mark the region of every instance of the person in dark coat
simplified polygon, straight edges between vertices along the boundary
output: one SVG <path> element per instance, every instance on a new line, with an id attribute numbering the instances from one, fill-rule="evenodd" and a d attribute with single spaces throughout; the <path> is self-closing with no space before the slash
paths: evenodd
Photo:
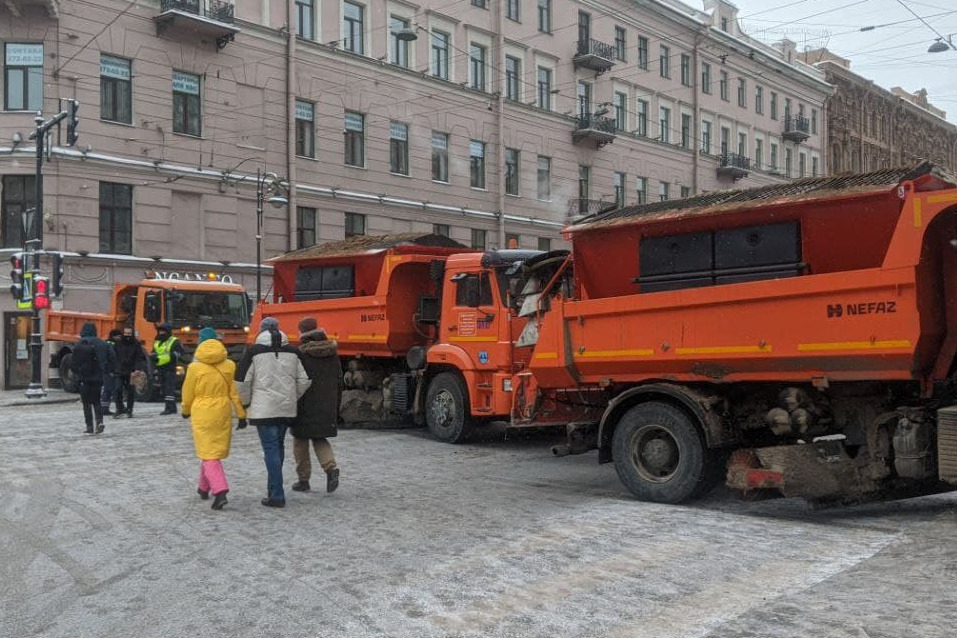
<path id="1" fill-rule="evenodd" d="M 113 418 L 118 418 L 125 413 L 128 418 L 132 418 L 136 391 L 131 382 L 132 373 L 138 369 L 145 368 L 146 357 L 144 349 L 135 335 L 132 327 L 128 326 L 123 329 L 122 334 L 116 342 L 114 348 L 116 355 L 116 386 L 115 390 L 117 411 Z"/>
<path id="2" fill-rule="evenodd" d="M 326 333 L 318 329 L 317 321 L 310 316 L 299 321 L 300 341 L 300 357 L 311 381 L 310 387 L 299 400 L 297 414 L 292 429 L 294 440 L 293 449 L 298 480 L 291 488 L 295 491 L 309 491 L 311 474 L 310 441 L 321 466 L 327 477 L 326 491 L 332 493 L 339 485 L 339 470 L 329 439 L 336 436 L 340 397 L 342 371 L 336 342 L 327 338 Z"/>
<path id="3" fill-rule="evenodd" d="M 72 367 L 78 379 L 86 426 L 85 432 L 89 434 L 102 433 L 104 428 L 100 401 L 104 377 L 108 372 L 107 366 L 110 359 L 109 346 L 97 336 L 95 323 L 86 321 L 80 331 L 81 340 L 74 346 L 72 357 Z"/>
<path id="4" fill-rule="evenodd" d="M 110 411 L 110 406 L 114 398 L 116 383 L 116 356 L 115 345 L 123 332 L 119 329 L 114 327 L 110 332 L 105 342 L 108 348 L 109 358 L 106 367 L 107 372 L 104 377 L 101 398 L 101 412 L 103 416 L 113 415 L 114 413 Z"/>

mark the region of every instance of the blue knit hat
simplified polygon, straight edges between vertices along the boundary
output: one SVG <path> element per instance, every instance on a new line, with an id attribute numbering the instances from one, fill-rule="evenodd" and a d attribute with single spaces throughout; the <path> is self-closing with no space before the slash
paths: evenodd
<path id="1" fill-rule="evenodd" d="M 201 343 L 209 339 L 217 339 L 218 336 L 215 329 L 207 326 L 202 329 L 199 333 L 199 338 L 198 343 Z"/>

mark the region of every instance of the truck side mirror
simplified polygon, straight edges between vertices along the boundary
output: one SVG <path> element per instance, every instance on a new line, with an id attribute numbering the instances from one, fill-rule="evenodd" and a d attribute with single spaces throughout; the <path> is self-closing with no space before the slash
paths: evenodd
<path id="1" fill-rule="evenodd" d="M 250 319 L 252 317 L 254 310 L 254 304 L 252 299 L 247 292 L 245 296 L 246 303 L 247 315 Z"/>
<path id="2" fill-rule="evenodd" d="M 146 292 L 144 304 L 144 319 L 150 323 L 159 323 L 162 319 L 161 294 L 156 291 Z"/>

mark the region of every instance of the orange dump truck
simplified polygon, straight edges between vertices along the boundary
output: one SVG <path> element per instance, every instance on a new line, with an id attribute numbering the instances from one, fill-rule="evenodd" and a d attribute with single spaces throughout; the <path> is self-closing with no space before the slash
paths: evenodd
<path id="1" fill-rule="evenodd" d="M 454 443 L 488 420 L 503 420 L 514 426 L 565 425 L 570 439 L 556 454 L 598 450 L 599 462 L 613 462 L 623 483 L 639 498 L 675 504 L 703 494 L 720 481 L 753 496 L 798 496 L 820 505 L 919 495 L 954 489 L 957 472 L 957 181 L 925 163 L 916 167 L 823 178 L 637 206 L 596 214 L 563 231 L 572 251 L 456 251 L 416 244 L 416 237 L 364 238 L 371 245 L 351 252 L 347 240 L 329 254 L 292 253 L 275 262 L 275 302 L 258 310 L 276 316 L 292 335 L 299 317 L 312 314 L 340 340 L 351 370 L 367 388 L 383 388 L 381 411 L 422 416 L 435 436 Z"/>
<path id="2" fill-rule="evenodd" d="M 242 285 L 222 281 L 214 278 L 174 279 L 145 279 L 137 283 L 116 284 L 112 295 L 110 311 L 106 313 L 72 312 L 64 310 L 47 312 L 45 341 L 50 343 L 50 380 L 58 378 L 61 386 L 68 391 L 77 391 L 77 386 L 71 363 L 73 346 L 79 339 L 79 332 L 84 322 L 95 322 L 100 338 L 106 338 L 112 329 L 131 325 L 147 352 L 151 352 L 158 324 L 168 322 L 188 354 L 195 349 L 199 329 L 207 325 L 215 327 L 222 336 L 231 358 L 238 359 L 243 352 L 249 327 L 250 302 Z M 151 361 L 147 360 L 143 367 L 150 382 L 142 389 L 140 399 L 151 400 L 158 396 L 158 380 L 153 373 Z"/>

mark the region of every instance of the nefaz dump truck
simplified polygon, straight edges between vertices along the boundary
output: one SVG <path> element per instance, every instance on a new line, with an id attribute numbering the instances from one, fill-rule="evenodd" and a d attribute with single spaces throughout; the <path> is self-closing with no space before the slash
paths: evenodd
<path id="1" fill-rule="evenodd" d="M 226 281 L 214 274 L 184 279 L 177 275 L 170 278 L 157 274 L 140 282 L 114 285 L 109 313 L 74 312 L 64 310 L 47 312 L 45 341 L 50 343 L 50 377 L 58 376 L 63 390 L 77 392 L 77 383 L 72 367 L 72 353 L 82 325 L 89 321 L 96 324 L 98 336 L 105 339 L 111 329 L 131 326 L 147 352 L 151 353 L 158 323 L 169 322 L 188 355 L 196 348 L 199 329 L 208 325 L 217 329 L 231 358 L 237 361 L 243 352 L 249 327 L 251 303 L 241 285 Z M 159 395 L 159 380 L 153 372 L 152 363 L 148 357 L 143 367 L 149 383 L 137 392 L 139 400 L 155 400 Z M 176 371 L 180 382 L 185 374 L 185 365 Z"/>
<path id="2" fill-rule="evenodd" d="M 866 174 L 803 179 L 783 184 L 629 207 L 593 215 L 564 230 L 571 252 L 472 251 L 417 244 L 415 237 L 363 238 L 367 245 L 341 244 L 290 254 L 275 262 L 275 302 L 259 307 L 293 333 L 299 317 L 313 314 L 340 343 L 353 376 L 365 390 L 380 392 L 380 411 L 422 417 L 435 437 L 457 443 L 490 419 L 516 426 L 565 425 L 569 438 L 556 455 L 597 449 L 600 463 L 613 463 L 622 482 L 639 499 L 676 504 L 704 494 L 721 481 L 751 496 L 796 496 L 820 506 L 919 495 L 954 489 L 957 470 L 957 180 L 926 165 Z"/>

